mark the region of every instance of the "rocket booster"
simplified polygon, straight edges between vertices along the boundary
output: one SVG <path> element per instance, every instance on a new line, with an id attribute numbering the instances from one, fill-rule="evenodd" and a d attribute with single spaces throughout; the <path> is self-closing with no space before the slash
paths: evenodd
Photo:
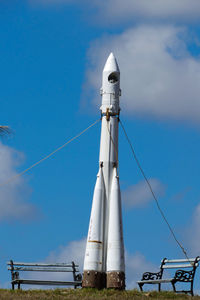
<path id="1" fill-rule="evenodd" d="M 99 163 L 99 171 L 94 192 L 92 208 L 85 254 L 83 280 L 82 287 L 110 288 L 125 289 L 124 248 L 121 209 L 121 198 L 118 173 L 117 174 L 118 164 L 118 124 L 120 109 L 119 102 L 119 98 L 121 94 L 120 85 L 120 71 L 116 60 L 112 52 L 107 60 L 103 70 L 102 87 L 100 91 L 102 98 L 102 103 L 100 108 L 102 117 Z M 98 233 L 93 239 L 94 233 Z"/>
<path id="2" fill-rule="evenodd" d="M 104 201 L 104 192 L 105 194 L 104 186 L 102 168 L 100 168 L 97 178 L 93 198 L 92 207 L 89 226 L 87 241 L 85 256 L 84 265 L 84 270 L 88 270 L 84 273 L 85 281 L 85 286 L 90 287 L 98 288 L 100 289 L 102 285 L 102 276 L 103 250 L 103 223 Z"/>
<path id="3" fill-rule="evenodd" d="M 117 175 L 117 171 L 115 167 L 113 174 L 111 189 L 110 194 L 109 220 L 108 232 L 107 253 L 107 287 L 123 289 L 125 288 L 125 275 L 124 254 L 123 231 L 122 224 L 121 201 L 121 196 L 119 184 L 119 178 Z"/>

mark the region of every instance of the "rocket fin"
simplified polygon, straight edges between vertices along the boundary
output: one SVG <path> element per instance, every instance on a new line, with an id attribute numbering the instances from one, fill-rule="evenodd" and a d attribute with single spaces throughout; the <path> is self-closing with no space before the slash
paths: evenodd
<path id="1" fill-rule="evenodd" d="M 108 238 L 107 261 L 107 287 L 110 288 L 125 289 L 125 274 L 124 251 L 123 232 L 122 223 L 121 200 L 121 196 L 119 183 L 119 179 L 117 175 L 117 170 L 118 169 L 114 168 L 113 176 L 110 195 L 109 221 L 108 230 Z"/>
<path id="2" fill-rule="evenodd" d="M 104 196 L 105 192 L 103 176 L 102 172 L 102 168 L 100 168 L 97 178 L 93 198 L 92 207 L 89 226 L 87 241 L 85 254 L 84 267 L 83 286 L 85 287 L 89 286 L 90 287 L 100 288 L 100 286 L 102 279 L 101 277 L 103 260 L 103 224 L 104 202 Z"/>

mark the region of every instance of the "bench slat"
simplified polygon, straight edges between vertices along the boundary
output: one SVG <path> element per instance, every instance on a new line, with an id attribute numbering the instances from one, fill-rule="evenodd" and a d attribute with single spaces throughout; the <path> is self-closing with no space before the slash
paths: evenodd
<path id="1" fill-rule="evenodd" d="M 151 280 L 147 280 L 137 281 L 137 283 L 152 284 L 164 283 L 168 283 L 172 281 L 174 279 L 172 278 L 170 279 L 165 279 Z"/>
<path id="2" fill-rule="evenodd" d="M 187 259 L 167 259 L 166 258 L 165 263 L 174 263 L 185 262 L 189 262 L 187 263 L 192 262 L 195 263 L 193 262 L 197 259 L 195 258 L 191 258 Z M 200 260 L 199 258 L 198 261 Z"/>
<path id="3" fill-rule="evenodd" d="M 12 270 L 9 266 L 8 270 L 21 271 L 30 271 L 45 272 L 73 272 L 72 268 L 71 270 L 67 269 L 59 268 L 61 269 L 57 269 L 53 268 L 55 269 L 45 268 L 46 269 L 38 268 L 39 267 L 34 268 L 18 267 L 14 267 Z M 75 272 L 79 272 L 80 271 L 76 269 Z"/>
<path id="4" fill-rule="evenodd" d="M 23 284 L 28 284 L 33 285 L 31 284 L 38 285 L 73 285 L 78 286 L 76 285 L 81 285 L 81 281 L 53 281 L 33 280 L 29 279 L 31 280 L 25 279 L 21 279 L 17 280 L 12 280 L 11 283 L 18 284 L 18 283 Z"/>
<path id="5" fill-rule="evenodd" d="M 52 267 L 56 266 L 54 267 L 58 266 L 59 268 L 59 266 L 68 267 L 72 267 L 72 264 L 70 263 L 53 263 L 55 264 L 51 263 L 31 263 L 17 262 L 13 262 L 13 265 L 20 266 L 43 266 L 47 267 L 46 266 Z M 7 265 L 12 265 L 11 262 L 7 262 Z M 76 267 L 80 266 L 76 264 L 74 266 Z"/>
<path id="6" fill-rule="evenodd" d="M 165 269 L 172 269 L 177 268 L 175 269 L 182 268 L 190 268 L 194 266 L 194 264 L 187 264 L 181 265 L 177 265 L 173 264 L 175 265 L 163 265 L 162 268 Z M 195 265 L 198 266 L 198 264 Z"/>

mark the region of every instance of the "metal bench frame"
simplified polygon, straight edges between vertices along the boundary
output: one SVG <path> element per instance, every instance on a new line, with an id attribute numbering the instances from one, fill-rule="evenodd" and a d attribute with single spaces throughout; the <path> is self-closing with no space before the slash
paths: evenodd
<path id="1" fill-rule="evenodd" d="M 198 255 L 196 258 L 182 259 L 175 259 L 169 260 L 165 258 L 161 261 L 160 270 L 160 271 L 156 273 L 148 272 L 143 273 L 141 281 L 137 281 L 138 284 L 141 291 L 143 291 L 143 285 L 146 284 L 158 284 L 158 291 L 161 291 L 161 284 L 164 283 L 171 283 L 173 288 L 173 291 L 177 293 L 182 293 L 194 295 L 193 292 L 193 286 L 196 269 L 198 267 L 200 258 Z M 177 269 L 173 278 L 166 279 L 162 279 L 164 269 Z M 190 283 L 190 290 L 177 290 L 175 286 L 177 282 L 188 283 Z M 186 268 L 190 270 L 186 271 L 182 269 Z"/>
<path id="2" fill-rule="evenodd" d="M 12 271 L 11 272 L 11 281 L 12 289 L 14 290 L 16 284 L 18 287 L 18 289 L 20 289 L 20 285 L 24 284 L 35 285 L 45 285 L 66 286 L 74 286 L 75 290 L 77 287 L 82 285 L 82 276 L 79 272 L 78 268 L 79 266 L 72 261 L 72 262 L 68 264 L 66 263 L 54 263 L 50 264 L 44 263 L 31 263 L 17 262 L 13 262 L 13 260 L 9 260 L 11 261 L 7 263 L 8 267 L 8 270 Z M 19 277 L 21 271 L 25 271 L 30 272 L 34 271 L 39 272 L 71 272 L 73 275 L 73 281 L 69 281 L 49 280 L 25 279 Z"/>

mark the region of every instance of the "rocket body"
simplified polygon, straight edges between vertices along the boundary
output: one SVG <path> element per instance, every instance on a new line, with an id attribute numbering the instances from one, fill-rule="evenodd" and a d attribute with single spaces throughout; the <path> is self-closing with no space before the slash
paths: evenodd
<path id="1" fill-rule="evenodd" d="M 125 289 L 125 277 L 124 248 L 122 222 L 121 203 L 121 197 L 118 173 L 118 121 L 120 109 L 119 104 L 119 98 L 121 93 L 120 86 L 120 71 L 116 60 L 112 52 L 106 62 L 103 73 L 101 93 L 102 99 L 102 104 L 100 108 L 102 117 L 99 163 L 99 170 L 95 187 L 89 228 L 84 262 L 83 287 L 110 288 Z"/>

